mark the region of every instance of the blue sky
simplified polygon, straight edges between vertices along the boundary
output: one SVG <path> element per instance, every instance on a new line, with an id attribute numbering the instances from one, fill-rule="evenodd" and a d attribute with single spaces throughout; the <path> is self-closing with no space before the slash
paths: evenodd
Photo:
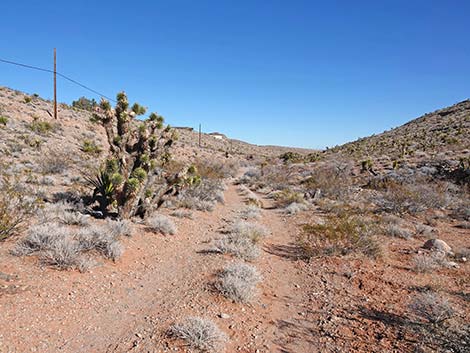
<path id="1" fill-rule="evenodd" d="M 196 127 L 200 122 L 206 132 L 219 131 L 247 142 L 317 148 L 339 144 L 391 128 L 423 114 L 468 98 L 470 94 L 470 1 L 393 0 L 375 1 L 242 0 L 90 1 L 18 1 L 2 0 L 0 4 L 0 58 L 51 68 L 53 47 L 58 47 L 58 71 L 113 97 L 119 90 L 125 90 L 130 98 L 164 115 L 170 124 Z M 0 64 L 0 84 L 50 98 L 52 94 L 51 75 Z M 60 101 L 70 102 L 79 96 L 92 94 L 61 79 L 58 86 Z"/>

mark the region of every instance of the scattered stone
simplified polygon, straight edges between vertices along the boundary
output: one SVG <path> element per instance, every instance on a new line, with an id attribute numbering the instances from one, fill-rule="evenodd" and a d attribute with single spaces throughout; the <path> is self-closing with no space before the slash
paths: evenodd
<path id="1" fill-rule="evenodd" d="M 221 313 L 220 315 L 219 313 L 219 317 L 223 319 L 229 319 L 230 317 L 231 316 L 225 313 Z"/>
<path id="2" fill-rule="evenodd" d="M 442 240 L 438 239 L 429 239 L 424 243 L 423 247 L 424 249 L 441 251 L 447 254 L 452 254 L 452 248 L 446 243 Z"/>

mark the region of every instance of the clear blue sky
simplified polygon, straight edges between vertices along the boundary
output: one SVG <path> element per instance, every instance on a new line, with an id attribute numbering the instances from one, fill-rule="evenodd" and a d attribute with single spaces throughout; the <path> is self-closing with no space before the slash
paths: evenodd
<path id="1" fill-rule="evenodd" d="M 114 96 L 117 91 L 125 90 L 132 101 L 137 101 L 164 115 L 170 124 L 196 127 L 201 122 L 205 132 L 218 131 L 256 144 L 274 144 L 316 148 L 335 145 L 394 127 L 422 114 L 467 99 L 470 95 L 470 1 L 392 0 L 387 1 L 239 0 L 56 1 L 2 0 L 0 4 L 0 58 L 51 68 L 53 46 L 58 49 L 58 70 L 108 95 Z M 51 78 L 48 74 L 21 69 L 0 63 L 0 84 L 50 98 L 52 94 Z M 90 93 L 61 80 L 59 84 L 59 100 L 67 102 Z"/>

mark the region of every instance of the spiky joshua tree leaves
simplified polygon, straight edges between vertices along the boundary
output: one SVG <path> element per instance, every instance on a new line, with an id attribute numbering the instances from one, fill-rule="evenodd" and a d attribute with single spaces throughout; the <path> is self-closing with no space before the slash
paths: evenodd
<path id="1" fill-rule="evenodd" d="M 101 211 L 106 215 L 111 207 L 115 207 L 120 218 L 129 218 L 133 216 L 139 216 L 144 217 L 152 207 L 160 207 L 166 197 L 175 194 L 185 185 L 195 182 L 196 178 L 191 168 L 170 176 L 165 174 L 164 167 L 170 160 L 170 149 L 177 136 L 168 126 L 164 126 L 164 118 L 156 113 L 151 113 L 146 120 L 138 120 L 134 117 L 145 114 L 146 109 L 136 103 L 130 107 L 126 94 L 122 92 L 117 94 L 117 102 L 115 108 L 111 108 L 109 101 L 102 99 L 97 116 L 105 128 L 109 145 L 109 155 L 97 176 L 95 176 L 89 180 L 94 187 L 93 201 L 98 201 Z"/>

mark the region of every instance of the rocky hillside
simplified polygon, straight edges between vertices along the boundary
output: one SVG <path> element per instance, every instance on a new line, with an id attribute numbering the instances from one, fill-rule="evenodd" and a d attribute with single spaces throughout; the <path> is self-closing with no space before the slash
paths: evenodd
<path id="1" fill-rule="evenodd" d="M 334 148 L 329 151 L 330 154 L 340 154 L 359 160 L 365 160 L 369 159 L 385 167 L 392 167 L 393 163 L 404 163 L 411 164 L 428 159 L 452 159 L 469 158 L 470 134 L 470 100 L 466 100 L 452 106 L 426 114 L 403 125 L 383 133 L 360 139 Z"/>
<path id="2" fill-rule="evenodd" d="M 96 161 L 96 157 L 104 154 L 99 151 L 104 151 L 107 147 L 104 129 L 93 120 L 93 114 L 87 111 L 77 109 L 65 104 L 60 104 L 58 121 L 54 120 L 52 116 L 53 109 L 52 102 L 41 98 L 36 95 L 30 95 L 4 87 L 0 87 L 0 150 L 4 157 L 3 162 L 12 163 L 14 160 L 17 166 L 19 162 L 26 163 L 31 159 L 43 158 L 45 154 L 54 153 L 61 153 L 80 160 Z M 310 150 L 271 146 L 259 146 L 228 138 L 218 138 L 208 134 L 202 134 L 202 142 L 200 147 L 198 133 L 191 129 L 177 128 L 179 139 L 175 145 L 174 154 L 176 159 L 185 160 L 193 160 L 194 158 L 225 157 L 227 152 L 232 156 L 243 158 L 255 156 L 275 157 L 289 150 L 294 150 L 300 153 L 308 153 Z"/>

